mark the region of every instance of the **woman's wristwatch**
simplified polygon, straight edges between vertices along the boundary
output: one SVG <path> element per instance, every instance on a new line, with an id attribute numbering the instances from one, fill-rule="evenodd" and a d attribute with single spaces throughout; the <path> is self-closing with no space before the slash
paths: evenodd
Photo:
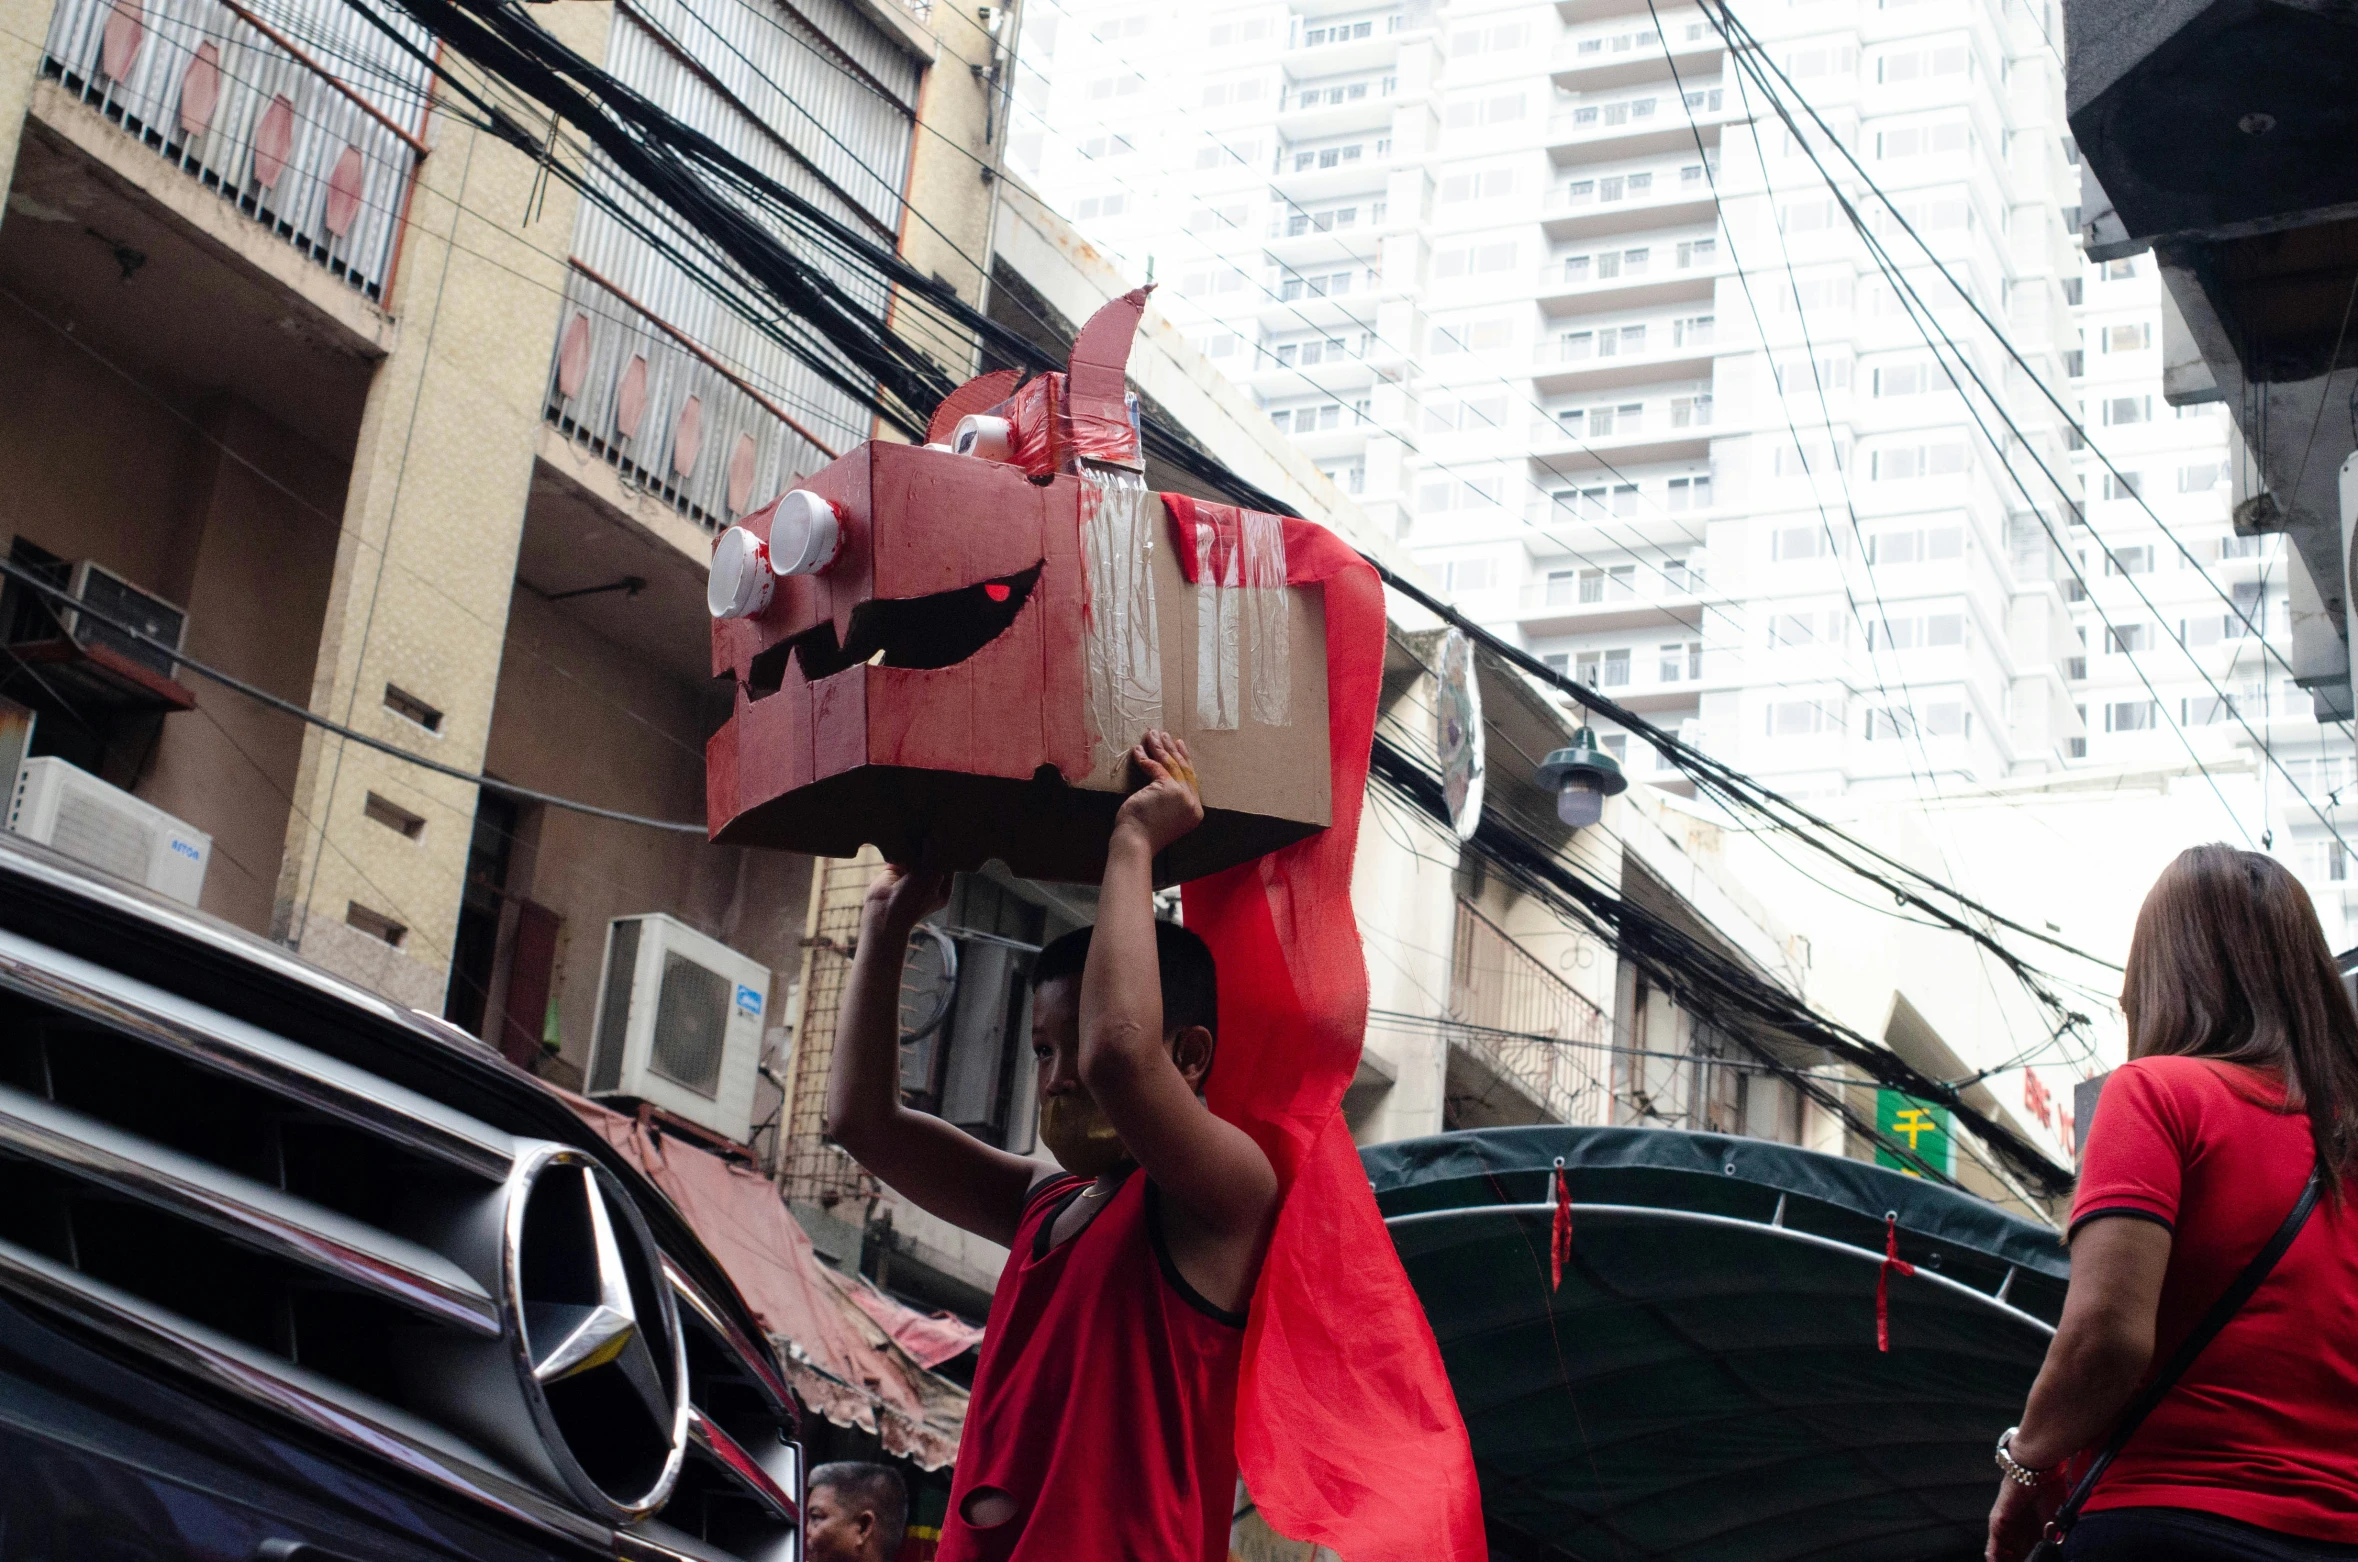
<path id="1" fill-rule="evenodd" d="M 2010 1445 L 2020 1428 L 2016 1426 L 2008 1428 L 1998 1439 L 1995 1449 L 1995 1462 L 2004 1478 L 2026 1489 L 2034 1490 L 2046 1483 L 2054 1474 L 2053 1468 L 2035 1469 L 2021 1464 L 2011 1454 Z"/>

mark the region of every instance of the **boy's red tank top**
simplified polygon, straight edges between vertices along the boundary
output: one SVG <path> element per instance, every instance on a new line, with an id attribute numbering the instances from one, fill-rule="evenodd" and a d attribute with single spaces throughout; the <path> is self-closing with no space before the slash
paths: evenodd
<path id="1" fill-rule="evenodd" d="M 937 1562 L 1222 1562 L 1226 1558 L 1236 1475 L 1235 1408 L 1245 1317 L 1217 1308 L 1188 1285 L 1168 1256 L 1152 1182 L 1134 1172 L 1079 1235 L 1052 1249 L 1047 1242 L 1055 1220 L 1089 1183 L 1064 1175 L 1034 1190 L 995 1292 L 962 1436 Z M 968 1494 L 986 1486 L 1014 1497 L 1016 1515 L 1003 1525 L 976 1529 L 960 1516 Z"/>

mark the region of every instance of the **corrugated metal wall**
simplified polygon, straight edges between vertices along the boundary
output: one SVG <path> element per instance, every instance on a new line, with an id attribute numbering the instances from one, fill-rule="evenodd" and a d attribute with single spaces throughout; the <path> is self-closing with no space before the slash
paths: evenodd
<path id="1" fill-rule="evenodd" d="M 607 65 L 616 77 L 836 219 L 889 245 L 898 235 L 922 66 L 878 25 L 838 0 L 628 0 L 617 6 Z M 842 450 L 867 435 L 871 414 L 738 315 L 715 293 L 593 201 L 581 204 L 573 254 L 646 312 L 696 340 L 733 373 L 829 445 Z M 713 372 L 659 332 L 635 330 L 628 350 L 608 342 L 604 322 L 618 310 L 613 295 L 581 290 L 579 278 L 556 345 L 580 308 L 601 338 L 574 395 L 564 395 L 560 364 L 552 357 L 550 417 L 626 470 L 661 475 L 667 498 L 708 526 L 721 525 L 722 472 L 739 442 L 735 433 L 705 441 L 689 472 L 678 472 L 671 453 L 678 409 L 659 396 L 634 436 L 612 427 L 619 376 L 643 352 L 649 386 L 715 379 Z M 762 470 L 744 505 L 757 508 L 824 457 L 802 438 L 756 432 Z M 880 277 L 836 262 L 782 231 L 798 252 L 828 272 L 850 295 L 883 313 L 890 292 Z M 618 201 L 660 233 L 669 226 L 660 211 L 615 174 L 592 172 Z M 732 414 L 774 424 L 774 420 L 740 395 Z"/>

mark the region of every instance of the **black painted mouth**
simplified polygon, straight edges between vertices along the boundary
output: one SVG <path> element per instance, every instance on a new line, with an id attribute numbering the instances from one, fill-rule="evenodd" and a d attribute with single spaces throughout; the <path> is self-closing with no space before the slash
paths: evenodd
<path id="1" fill-rule="evenodd" d="M 941 669 L 966 661 L 1005 632 L 1017 617 L 1037 583 L 1043 566 L 1037 564 L 1022 572 L 923 597 L 867 600 L 854 608 L 847 638 L 839 643 L 832 619 L 760 654 L 749 667 L 749 693 L 757 699 L 778 690 L 790 655 L 798 661 L 805 681 L 814 682 L 866 661 L 901 669 Z"/>

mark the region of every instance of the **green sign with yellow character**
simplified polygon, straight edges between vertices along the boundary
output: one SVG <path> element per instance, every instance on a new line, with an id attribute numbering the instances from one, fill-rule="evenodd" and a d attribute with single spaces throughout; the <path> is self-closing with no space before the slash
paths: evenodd
<path id="1" fill-rule="evenodd" d="M 1876 1164 L 1920 1176 L 1919 1162 L 1944 1174 L 1954 1174 L 1954 1146 L 1949 1109 L 1888 1089 L 1877 1089 L 1875 1120 L 1878 1136 L 1874 1157 Z M 1892 1149 L 1893 1144 L 1906 1145 L 1914 1161 L 1902 1157 Z"/>

